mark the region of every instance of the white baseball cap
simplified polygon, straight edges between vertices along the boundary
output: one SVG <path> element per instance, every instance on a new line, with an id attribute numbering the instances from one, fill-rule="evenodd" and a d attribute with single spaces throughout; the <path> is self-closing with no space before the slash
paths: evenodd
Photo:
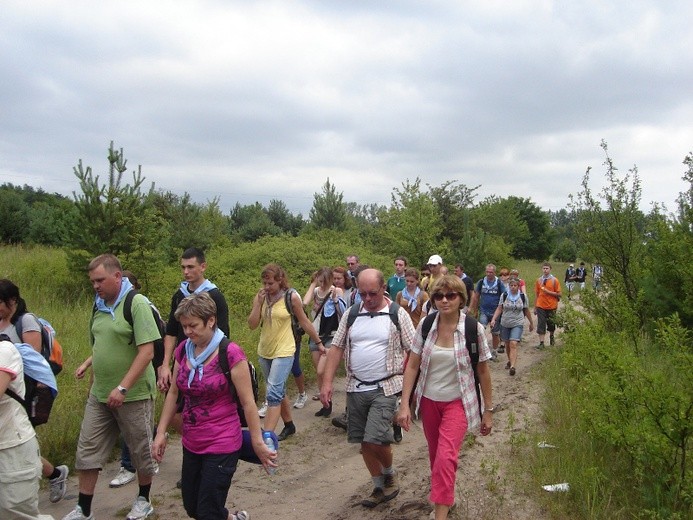
<path id="1" fill-rule="evenodd" d="M 443 261 L 440 255 L 431 255 L 427 263 L 427 265 L 432 265 L 443 264 Z"/>

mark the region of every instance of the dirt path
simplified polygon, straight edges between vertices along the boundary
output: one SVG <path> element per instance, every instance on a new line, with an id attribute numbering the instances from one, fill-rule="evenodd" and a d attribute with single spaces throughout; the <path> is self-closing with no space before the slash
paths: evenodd
<path id="1" fill-rule="evenodd" d="M 298 433 L 280 446 L 280 469 L 275 475 L 269 478 L 260 467 L 241 462 L 234 477 L 227 504 L 229 510 L 248 509 L 254 520 L 274 519 L 329 520 L 363 519 L 393 520 L 426 519 L 432 508 L 427 499 L 429 488 L 429 468 L 426 444 L 420 422 L 416 423 L 400 444 L 394 446 L 395 466 L 399 472 L 401 492 L 397 498 L 372 510 L 363 508 L 359 501 L 371 492 L 370 479 L 357 446 L 347 444 L 345 432 L 332 426 L 330 420 L 313 416 L 321 404 L 310 399 L 305 409 L 293 411 Z M 505 369 L 505 355 L 491 366 L 495 405 L 502 407 L 494 416 L 494 430 L 488 437 L 478 437 L 475 442 L 466 442 L 461 453 L 458 474 L 457 507 L 450 518 L 499 519 L 511 518 L 518 520 L 545 518 L 536 505 L 512 490 L 504 475 L 510 450 L 510 439 L 539 418 L 539 387 L 533 369 L 547 354 L 532 348 L 536 341 L 536 334 L 528 334 L 520 350 L 516 375 L 512 378 Z M 152 498 L 158 519 L 187 519 L 176 483 L 180 475 L 181 448 L 179 439 L 172 438 L 159 474 L 154 480 Z M 103 472 L 98 482 L 94 505 L 95 519 L 125 518 L 137 491 L 136 483 L 132 483 L 120 489 L 108 489 L 108 483 L 118 470 L 118 463 L 111 463 Z M 67 496 L 59 504 L 49 504 L 46 491 L 41 493 L 41 511 L 59 520 L 75 506 L 77 495 L 77 478 L 71 477 Z M 334 415 L 344 409 L 345 397 L 343 381 L 335 384 Z"/>

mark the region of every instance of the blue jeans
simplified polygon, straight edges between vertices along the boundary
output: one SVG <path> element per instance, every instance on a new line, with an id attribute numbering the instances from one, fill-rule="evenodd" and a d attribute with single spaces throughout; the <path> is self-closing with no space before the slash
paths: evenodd
<path id="1" fill-rule="evenodd" d="M 299 378 L 302 374 L 302 370 L 300 364 L 300 360 L 301 342 L 297 342 L 292 365 L 291 372 L 294 378 Z"/>
<path id="2" fill-rule="evenodd" d="M 289 357 L 282 357 L 271 359 L 258 357 L 258 361 L 266 381 L 266 399 L 269 407 L 279 406 L 286 395 L 286 382 L 291 371 L 294 359 L 292 355 Z"/>

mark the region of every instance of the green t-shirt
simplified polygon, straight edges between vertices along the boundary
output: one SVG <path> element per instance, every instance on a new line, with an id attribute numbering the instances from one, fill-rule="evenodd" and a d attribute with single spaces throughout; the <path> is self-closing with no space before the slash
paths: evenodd
<path id="1" fill-rule="evenodd" d="M 97 311 L 94 316 L 91 325 L 94 382 L 90 392 L 101 402 L 107 402 L 110 392 L 120 384 L 124 376 L 130 368 L 138 352 L 138 345 L 152 342 L 161 337 L 147 300 L 141 295 L 136 295 L 132 302 L 133 328 L 129 325 L 123 314 L 124 297 L 114 309 L 115 319 L 108 313 Z M 124 401 L 128 402 L 154 398 L 156 391 L 156 380 L 152 364 L 148 363 L 146 370 L 133 386 L 129 388 Z"/>

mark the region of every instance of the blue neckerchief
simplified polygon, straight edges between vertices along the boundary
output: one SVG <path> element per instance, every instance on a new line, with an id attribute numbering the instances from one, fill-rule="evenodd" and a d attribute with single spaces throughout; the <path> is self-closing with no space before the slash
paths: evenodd
<path id="1" fill-rule="evenodd" d="M 205 361 L 218 349 L 220 343 L 224 336 L 224 333 L 218 328 L 216 328 L 214 335 L 205 349 L 199 356 L 195 357 L 194 351 L 195 346 L 190 339 L 187 339 L 185 343 L 185 351 L 187 359 L 191 365 L 191 369 L 188 378 L 188 385 L 189 389 L 194 377 L 195 372 L 199 372 L 199 380 L 202 380 L 204 368 L 203 366 Z"/>
<path id="2" fill-rule="evenodd" d="M 197 294 L 217 288 L 217 286 L 213 283 L 207 279 L 205 279 L 204 282 L 191 293 L 188 288 L 189 282 L 185 281 L 181 282 L 180 289 L 183 295 L 186 297 L 190 296 L 192 294 Z"/>
<path id="3" fill-rule="evenodd" d="M 555 277 L 551 274 L 550 274 L 547 276 L 542 275 L 541 279 L 542 281 L 542 285 L 545 285 L 547 281 Z"/>
<path id="4" fill-rule="evenodd" d="M 418 304 L 418 297 L 421 291 L 421 290 L 417 285 L 415 292 L 413 296 L 411 296 L 406 288 L 402 292 L 402 297 L 408 302 L 408 306 L 412 312 L 415 310 Z"/>
<path id="5" fill-rule="evenodd" d="M 122 300 L 129 290 L 133 288 L 132 283 L 125 276 L 121 280 L 121 288 L 118 296 L 115 301 L 113 305 L 109 307 L 103 299 L 97 295 L 95 298 L 95 305 L 98 311 L 110 314 L 113 320 L 115 320 L 115 309 L 120 301 Z"/>
<path id="6" fill-rule="evenodd" d="M 515 303 L 520 297 L 520 293 L 519 289 L 515 295 L 511 294 L 513 293 L 508 289 L 506 293 L 507 295 L 506 297 L 510 302 Z"/>
<path id="7" fill-rule="evenodd" d="M 336 305 L 332 299 L 333 298 L 328 298 L 328 299 L 323 306 L 322 313 L 325 317 L 330 317 L 337 312 L 337 304 L 342 314 L 346 309 L 346 302 L 340 296 Z"/>
<path id="8" fill-rule="evenodd" d="M 498 284 L 499 278 L 497 277 L 495 278 L 493 283 L 489 285 L 488 280 L 485 276 L 483 279 L 483 284 L 484 288 L 488 291 L 492 289 Z"/>
<path id="9" fill-rule="evenodd" d="M 50 388 L 54 397 L 56 396 L 58 392 L 56 380 L 51 368 L 45 358 L 30 345 L 23 343 L 16 343 L 15 346 L 22 357 L 24 374 L 34 379 L 38 382 L 43 384 Z"/>

